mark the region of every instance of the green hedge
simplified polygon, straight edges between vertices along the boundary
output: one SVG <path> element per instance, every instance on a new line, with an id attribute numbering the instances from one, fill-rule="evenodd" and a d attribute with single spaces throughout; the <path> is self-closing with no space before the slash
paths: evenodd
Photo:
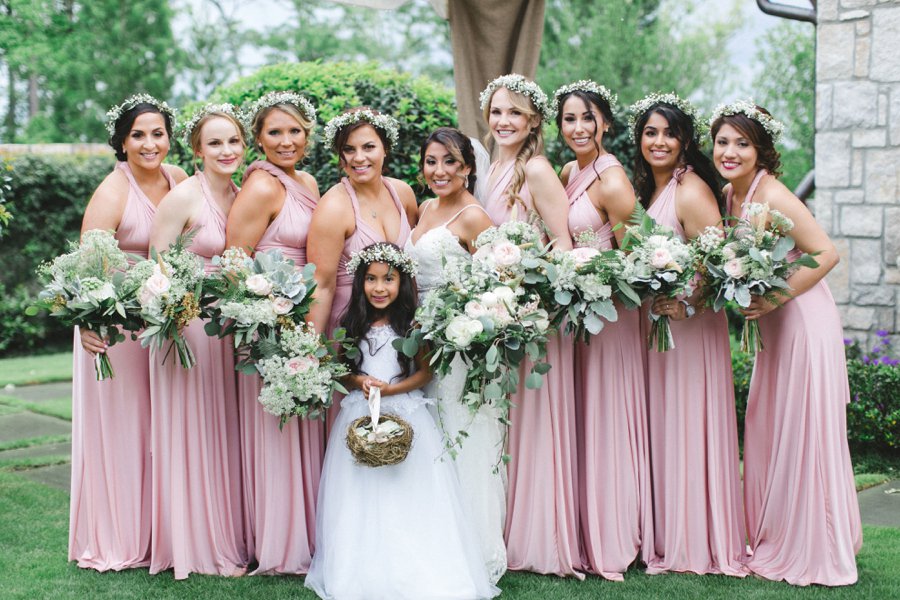
<path id="1" fill-rule="evenodd" d="M 399 141 L 388 162 L 387 173 L 408 182 L 418 194 L 423 192 L 417 182 L 419 146 L 432 130 L 441 126 L 456 126 L 457 121 L 454 97 L 451 90 L 426 78 L 417 78 L 369 63 L 336 63 L 304 62 L 271 65 L 213 92 L 209 101 L 246 105 L 270 91 L 281 90 L 297 91 L 310 99 L 317 108 L 319 126 L 312 145 L 302 167 L 315 177 L 323 194 L 343 176 L 334 153 L 321 142 L 326 121 L 348 108 L 365 105 L 395 117 L 400 123 Z M 190 158 L 180 146 L 175 153 L 182 167 L 191 172 Z M 259 157 L 254 148 L 247 157 L 247 164 Z M 189 115 L 199 104 L 187 106 L 184 112 Z"/>

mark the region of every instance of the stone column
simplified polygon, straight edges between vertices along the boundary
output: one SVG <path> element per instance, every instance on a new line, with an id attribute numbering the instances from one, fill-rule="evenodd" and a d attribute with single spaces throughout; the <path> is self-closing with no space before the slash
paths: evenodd
<path id="1" fill-rule="evenodd" d="M 876 330 L 885 329 L 894 334 L 895 348 L 900 348 L 900 265 L 898 261 L 900 253 L 900 0 L 818 0 L 815 169 L 816 173 L 815 217 L 833 239 L 842 260 L 827 279 L 840 310 L 846 335 L 873 344 Z"/>

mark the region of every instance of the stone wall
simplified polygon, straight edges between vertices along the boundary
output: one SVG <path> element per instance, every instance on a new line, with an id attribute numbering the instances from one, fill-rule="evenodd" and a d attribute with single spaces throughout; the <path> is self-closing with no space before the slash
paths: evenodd
<path id="1" fill-rule="evenodd" d="M 815 215 L 837 246 L 842 260 L 827 279 L 840 309 L 847 337 L 873 342 L 876 330 L 885 329 L 894 333 L 895 347 L 900 348 L 900 268 L 897 261 L 900 253 L 900 0 L 818 0 L 815 170 L 816 174 Z"/>

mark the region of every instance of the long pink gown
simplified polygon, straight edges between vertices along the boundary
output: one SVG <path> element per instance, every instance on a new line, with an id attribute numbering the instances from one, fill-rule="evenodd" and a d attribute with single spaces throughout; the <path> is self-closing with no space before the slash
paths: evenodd
<path id="1" fill-rule="evenodd" d="M 71 497 L 68 559 L 77 561 L 78 566 L 103 571 L 147 566 L 149 562 L 151 521 L 150 452 L 150 414 L 149 351 L 126 335 L 126 339 L 107 350 L 116 375 L 113 379 L 97 382 L 92 357 L 82 348 L 79 333 L 76 327 L 74 341 Z M 127 162 L 119 162 L 116 167 L 124 173 L 130 185 L 123 215 L 115 236 L 124 252 L 147 257 L 155 206 L 137 184 Z M 171 176 L 163 170 L 171 188 L 176 184 Z"/>
<path id="2" fill-rule="evenodd" d="M 611 580 L 623 581 L 622 575 L 639 554 L 645 528 L 652 526 L 646 408 L 643 360 L 644 344 L 640 336 L 640 313 L 617 304 L 618 320 L 606 323 L 600 334 L 592 336 L 589 345 L 579 341 L 575 347 L 575 398 L 576 402 L 581 559 L 585 569 Z M 584 230 L 593 230 L 602 249 L 613 248 L 614 236 L 609 222 L 604 222 L 586 191 L 607 169 L 622 166 L 612 154 L 604 154 L 582 170 L 575 166 L 565 190 L 570 200 L 568 224 L 573 237 Z"/>
<path id="3" fill-rule="evenodd" d="M 242 573 L 248 562 L 244 534 L 242 505 L 238 411 L 232 340 L 210 337 L 205 333 L 203 320 L 195 319 L 182 331 L 197 359 L 194 368 L 185 369 L 179 365 L 174 350 L 163 365 L 165 349 L 151 351 L 150 368 L 152 471 L 152 508 L 151 575 L 172 567 L 175 579 L 184 579 L 191 573 L 233 575 Z M 207 273 L 215 268 L 210 259 L 224 250 L 226 215 L 211 197 L 203 172 L 198 172 L 204 203 L 193 227 L 197 232 L 189 249 L 204 258 Z"/>
<path id="4" fill-rule="evenodd" d="M 305 574 L 309 569 L 315 541 L 315 506 L 324 454 L 324 430 L 322 421 L 292 418 L 279 430 L 279 418 L 267 413 L 257 400 L 262 385 L 259 375 L 238 374 L 238 383 L 244 496 L 248 554 L 258 562 L 257 573 Z M 256 252 L 278 249 L 301 269 L 307 262 L 306 245 L 311 216 L 317 202 L 311 191 L 268 161 L 256 161 L 246 170 L 245 179 L 254 171 L 262 170 L 277 178 L 286 190 L 285 201 L 281 210 L 269 225 L 255 248 Z"/>
<path id="5" fill-rule="evenodd" d="M 707 310 L 681 321 L 670 320 L 675 347 L 667 352 L 647 351 L 647 387 L 653 503 L 653 539 L 645 539 L 642 551 L 649 575 L 668 571 L 723 574 L 735 576 L 745 576 L 745 532 L 740 481 L 736 420 L 728 330 L 725 314 Z M 670 227 L 683 239 L 685 235 L 676 215 L 676 189 L 684 173 L 679 169 L 647 211 L 659 223 Z M 642 312 L 642 336 L 646 343 L 649 325 L 648 308 L 646 304 Z"/>
<path id="6" fill-rule="evenodd" d="M 577 501 L 578 493 L 576 451 L 575 402 L 573 371 L 574 351 L 571 338 L 559 335 L 551 337 L 547 345 L 547 359 L 553 368 L 545 375 L 542 387 L 536 390 L 523 387 L 511 398 L 516 407 L 510 411 L 509 446 L 507 517 L 505 531 L 509 570 L 524 570 L 547 574 L 584 576 L 580 572 Z M 501 169 L 488 191 L 485 208 L 495 225 L 513 218 L 505 193 L 512 179 L 514 163 L 503 165 L 494 162 L 490 172 Z M 515 218 L 525 220 L 534 205 L 526 183 L 518 193 L 527 210 L 520 205 Z M 532 365 L 527 359 L 520 373 L 520 381 L 524 380 Z"/>
<path id="7" fill-rule="evenodd" d="M 328 333 L 329 337 L 338 326 L 349 304 L 353 280 L 353 276 L 346 273 L 346 266 L 353 254 L 372 244 L 379 242 L 390 241 L 401 248 L 405 246 L 411 230 L 406 212 L 398 194 L 389 180 L 383 177 L 383 183 L 389 192 L 399 213 L 400 225 L 398 236 L 396 240 L 386 240 L 360 217 L 359 202 L 355 191 L 348 177 L 343 177 L 341 182 L 348 194 L 350 199 L 356 225 L 353 233 L 346 240 L 338 264 L 335 289 L 329 318 Z M 339 394 L 335 394 L 334 408 L 326 411 L 326 422 L 329 430 L 339 411 Z"/>
<path id="8" fill-rule="evenodd" d="M 755 573 L 772 580 L 784 580 L 795 585 L 848 585 L 858 581 L 855 556 L 862 544 L 861 522 L 847 440 L 846 405 L 850 398 L 840 316 L 824 278 L 807 291 L 758 319 L 765 349 L 757 353 L 749 395 L 745 425 L 744 470 L 748 531 L 752 553 L 747 566 Z M 764 169 L 759 171 L 744 202 L 742 214 L 744 218 Z"/>

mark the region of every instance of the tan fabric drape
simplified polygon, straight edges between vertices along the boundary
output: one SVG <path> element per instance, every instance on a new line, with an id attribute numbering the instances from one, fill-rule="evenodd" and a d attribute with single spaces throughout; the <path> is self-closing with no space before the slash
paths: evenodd
<path id="1" fill-rule="evenodd" d="M 488 131 L 482 117 L 478 97 L 489 81 L 501 75 L 515 72 L 533 79 L 538 63 L 543 29 L 545 0 L 449 0 L 449 16 L 460 129 L 469 136 L 477 136 L 480 140 Z"/>

